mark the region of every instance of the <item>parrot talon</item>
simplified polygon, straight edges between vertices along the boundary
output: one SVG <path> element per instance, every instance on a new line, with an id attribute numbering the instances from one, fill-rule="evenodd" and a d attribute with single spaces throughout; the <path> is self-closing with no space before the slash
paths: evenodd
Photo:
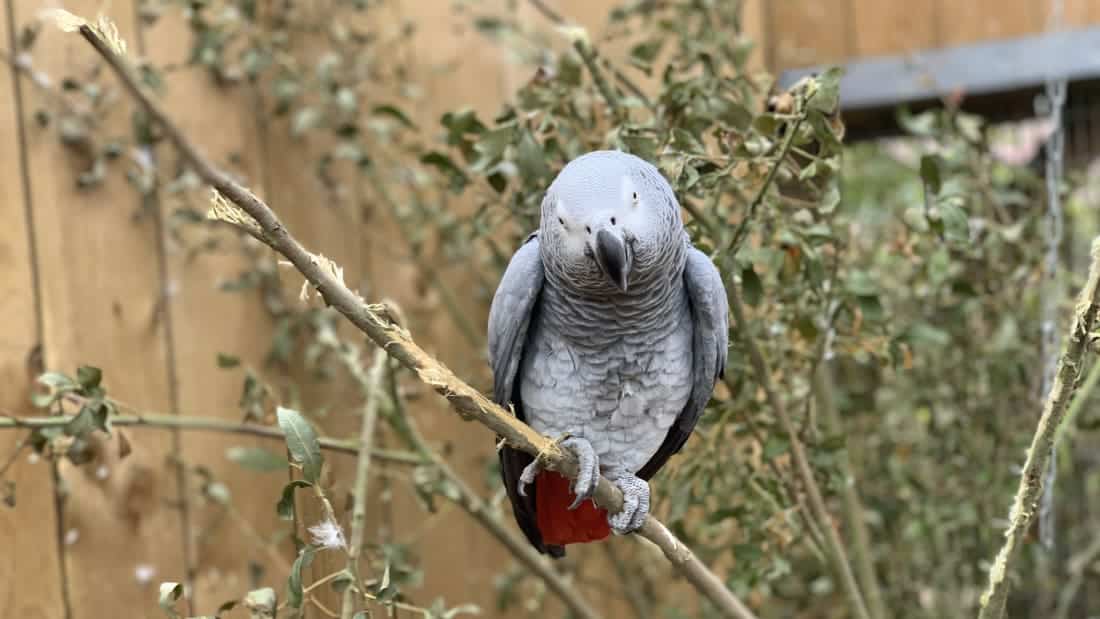
<path id="1" fill-rule="evenodd" d="M 584 501 L 591 498 L 595 492 L 600 476 L 598 457 L 595 452 L 590 442 L 585 439 L 576 437 L 569 437 L 561 442 L 561 446 L 569 449 L 576 455 L 579 465 L 578 475 L 572 486 L 572 490 L 575 495 L 575 499 L 568 509 L 573 510 L 580 506 Z"/>
<path id="2" fill-rule="evenodd" d="M 539 473 L 544 469 L 541 463 L 544 457 L 544 451 L 540 451 L 532 462 L 525 467 L 517 483 L 517 491 L 520 497 L 526 497 L 526 486 L 534 482 Z M 568 433 L 552 441 L 556 445 L 561 445 L 569 439 L 570 435 Z"/>
<path id="3" fill-rule="evenodd" d="M 517 490 L 519 495 L 523 497 L 527 496 L 525 487 L 534 482 L 536 478 L 543 468 L 538 458 L 526 466 L 523 470 L 517 484 Z"/>
<path id="4" fill-rule="evenodd" d="M 608 516 L 608 522 L 613 532 L 617 535 L 624 535 L 637 530 L 643 525 L 648 515 L 650 504 L 650 489 L 647 482 L 630 473 L 625 473 L 611 480 L 623 493 L 624 501 L 622 511 Z"/>

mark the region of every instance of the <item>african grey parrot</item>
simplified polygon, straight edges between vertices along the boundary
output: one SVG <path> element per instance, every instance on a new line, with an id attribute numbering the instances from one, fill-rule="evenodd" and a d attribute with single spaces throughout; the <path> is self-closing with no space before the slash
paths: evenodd
<path id="1" fill-rule="evenodd" d="M 636 156 L 616 151 L 593 151 L 566 164 L 543 197 L 539 230 L 529 236 L 511 259 L 492 301 L 487 332 L 496 403 L 513 406 L 517 417 L 551 438 L 569 435 L 560 445 L 575 452 L 582 471 L 571 488 L 566 478 L 542 468 L 532 456 L 506 446 L 500 450 L 502 476 L 518 523 L 533 547 L 556 558 L 564 555 L 565 544 L 593 541 L 639 529 L 648 514 L 650 497 L 648 481 L 688 439 L 725 367 L 728 339 L 728 307 L 721 275 L 706 255 L 694 248 L 682 224 L 679 207 L 671 187 L 655 167 Z M 624 511 L 611 516 L 590 501 L 601 472 L 624 492 Z"/>

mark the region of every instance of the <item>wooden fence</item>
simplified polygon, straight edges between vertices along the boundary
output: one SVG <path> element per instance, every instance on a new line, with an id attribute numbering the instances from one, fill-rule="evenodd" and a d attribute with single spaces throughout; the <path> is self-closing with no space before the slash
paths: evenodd
<path id="1" fill-rule="evenodd" d="M 92 189 L 78 189 L 74 181 L 85 163 L 59 142 L 56 129 L 40 123 L 44 96 L 32 79 L 14 68 L 0 74 L 0 413 L 28 415 L 32 379 L 43 367 L 71 373 L 84 362 L 103 368 L 111 394 L 140 410 L 239 419 L 240 373 L 216 368 L 217 353 L 237 355 L 247 366 L 260 367 L 270 342 L 270 323 L 258 297 L 219 291 L 218 283 L 234 276 L 245 263 L 233 254 L 204 253 L 192 259 L 169 231 L 167 197 L 143 201 L 117 172 Z M 186 565 L 194 569 L 197 609 L 206 611 L 250 589 L 249 563 L 264 563 L 275 569 L 268 581 L 281 591 L 279 567 L 293 557 L 289 541 L 270 554 L 251 538 L 279 530 L 272 506 L 284 479 L 244 472 L 224 458 L 228 446 L 258 444 L 261 440 L 147 429 L 127 431 L 135 452 L 120 462 L 115 441 L 108 443 L 94 467 L 51 466 L 22 452 L 6 475 L 16 483 L 16 509 L 0 507 L 0 617 L 34 618 L 156 617 L 156 584 L 163 580 L 184 580 Z M 291 140 L 285 126 L 256 116 L 257 103 L 240 90 L 216 89 L 202 69 L 181 68 L 170 73 L 165 100 L 169 112 L 216 161 L 227 162 L 270 202 L 305 245 L 335 259 L 372 299 L 389 296 L 413 310 L 415 337 L 465 376 L 485 381 L 481 352 L 464 349 L 409 284 L 417 271 L 390 242 L 393 224 L 353 225 L 340 209 L 324 208 L 325 193 L 306 172 L 310 145 Z M 1043 30 L 1047 3 L 1028 1 L 750 0 L 746 5 L 746 27 L 761 40 L 758 62 L 772 69 Z M 414 120 L 431 127 L 442 112 L 467 104 L 491 115 L 526 75 L 452 12 L 451 1 L 403 2 L 400 10 L 420 23 L 412 47 L 424 96 Z M 509 557 L 459 511 L 444 513 L 427 520 L 410 494 L 396 491 L 391 507 L 372 511 L 372 528 L 388 527 L 395 539 L 414 538 L 427 575 L 413 595 L 424 604 L 440 595 L 452 603 L 472 601 L 493 613 L 495 576 Z M 159 65 L 184 65 L 190 47 L 189 30 L 176 14 L 150 24 L 139 18 L 139 0 L 116 0 L 105 5 L 132 49 Z M 425 399 L 416 412 L 430 438 L 451 442 L 453 464 L 488 495 L 481 463 L 491 448 L 491 436 L 445 412 L 439 402 Z M 85 74 L 96 62 L 91 50 L 78 38 L 45 27 L 33 51 L 33 71 L 56 82 L 67 74 Z M 187 511 L 172 452 L 189 464 L 204 464 L 233 494 L 234 513 L 192 501 Z M 17 39 L 44 4 L 37 0 L 7 0 L 0 38 L 17 64 Z M 611 0 L 555 2 L 561 12 L 598 32 Z M 1100 21 L 1100 6 L 1092 0 L 1065 0 L 1067 25 Z M 324 386 L 309 386 L 301 396 L 311 407 L 352 401 Z M 125 127 L 133 107 L 120 99 L 106 129 Z M 68 0 L 66 9 L 91 17 L 103 4 L 92 0 Z M 0 465 L 15 448 L 21 433 L 0 431 Z M 351 477 L 350 462 L 337 461 L 336 478 L 344 483 Z M 325 433 L 349 435 L 351 428 L 328 425 Z M 168 149 L 155 153 L 159 161 L 176 161 Z M 530 7 L 519 8 L 527 19 L 540 19 Z"/>

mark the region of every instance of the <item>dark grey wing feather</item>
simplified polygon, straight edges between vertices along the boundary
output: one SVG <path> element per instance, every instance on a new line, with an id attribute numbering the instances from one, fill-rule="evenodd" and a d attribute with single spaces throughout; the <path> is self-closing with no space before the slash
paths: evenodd
<path id="1" fill-rule="evenodd" d="M 520 421 L 525 421 L 517 376 L 522 360 L 530 325 L 538 310 L 538 300 L 542 287 L 544 274 L 539 254 L 539 243 L 535 232 L 524 243 L 513 256 L 494 295 L 489 314 L 488 335 L 489 358 L 494 380 L 494 401 L 505 407 L 511 405 Z M 504 445 L 499 451 L 502 478 L 518 524 L 531 544 L 541 552 L 561 557 L 564 553 L 561 547 L 544 545 L 537 525 L 534 485 L 527 487 L 526 497 L 518 495 L 517 486 L 522 471 L 534 458 L 528 454 Z"/>
<path id="2" fill-rule="evenodd" d="M 494 401 L 506 407 L 511 399 L 530 323 L 535 312 L 544 277 L 539 251 L 537 233 L 530 235 L 521 247 L 515 252 L 504 273 L 492 300 L 488 324 L 488 338 L 489 358 L 494 380 Z"/>
<path id="3" fill-rule="evenodd" d="M 728 304 L 725 288 L 719 271 L 705 254 L 693 248 L 689 248 L 683 279 L 688 296 L 693 326 L 693 352 L 692 387 L 688 402 L 674 423 L 658 450 L 637 474 L 640 478 L 648 480 L 663 466 L 672 455 L 678 452 L 691 434 L 711 396 L 716 380 L 724 375 L 728 349 Z"/>

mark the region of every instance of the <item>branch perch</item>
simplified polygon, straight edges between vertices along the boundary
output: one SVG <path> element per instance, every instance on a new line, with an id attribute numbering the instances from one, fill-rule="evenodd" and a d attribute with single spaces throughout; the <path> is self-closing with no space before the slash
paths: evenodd
<path id="1" fill-rule="evenodd" d="M 1085 359 L 1100 310 L 1100 236 L 1092 242 L 1092 262 L 1086 283 L 1080 294 L 1070 329 L 1047 400 L 1027 454 L 1018 489 L 1010 511 L 1010 525 L 1005 534 L 1005 540 L 989 572 L 989 583 L 981 598 L 979 619 L 999 619 L 1003 616 L 1009 589 L 1008 569 L 1019 553 L 1023 537 L 1037 514 L 1043 487 L 1044 472 L 1047 468 L 1059 429 L 1085 369 Z"/>
<path id="2" fill-rule="evenodd" d="M 406 331 L 386 318 L 384 306 L 368 304 L 339 278 L 339 270 L 326 260 L 309 252 L 295 239 L 266 203 L 212 164 L 199 151 L 140 86 L 125 59 L 87 23 L 82 23 L 77 30 L 107 63 L 129 93 L 159 126 L 199 177 L 253 219 L 257 225 L 256 237 L 291 262 L 316 289 L 323 299 L 421 380 L 442 395 L 463 418 L 477 421 L 502 437 L 511 445 L 528 453 L 542 455 L 548 468 L 574 479 L 578 472 L 578 463 L 574 455 L 520 421 L 508 411 L 494 403 L 420 348 Z M 657 519 L 651 515 L 636 533 L 657 545 L 677 570 L 725 616 L 740 619 L 752 619 L 756 616 L 681 542 Z M 596 503 L 613 514 L 622 510 L 623 493 L 601 476 L 595 495 Z"/>

